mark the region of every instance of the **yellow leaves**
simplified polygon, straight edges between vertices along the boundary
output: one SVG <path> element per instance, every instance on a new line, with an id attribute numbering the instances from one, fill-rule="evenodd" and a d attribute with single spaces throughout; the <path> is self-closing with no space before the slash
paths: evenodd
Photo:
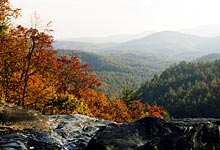
<path id="1" fill-rule="evenodd" d="M 145 110 L 145 106 L 141 103 L 136 103 L 130 107 L 126 105 L 123 101 L 116 99 L 109 101 L 104 93 L 94 90 L 97 86 L 101 88 L 102 84 L 91 69 L 86 65 L 81 65 L 79 58 L 75 56 L 69 58 L 65 56 L 58 58 L 56 56 L 56 52 L 52 47 L 53 37 L 44 32 L 32 28 L 28 29 L 19 25 L 17 28 L 9 28 L 11 19 L 19 16 L 19 9 L 12 9 L 8 0 L 1 0 L 0 3 L 0 57 L 0 98 L 5 101 L 17 104 L 27 108 L 38 110 L 46 114 L 82 114 L 102 119 L 112 120 L 118 122 L 127 122 L 138 119 L 147 115 Z M 159 116 L 160 110 L 154 112 L 150 111 L 151 115 Z"/>
<path id="2" fill-rule="evenodd" d="M 93 117 L 93 116 L 90 111 L 88 107 L 84 102 L 82 99 L 78 99 L 73 95 L 68 94 L 58 95 L 57 94 L 53 96 L 55 97 L 49 101 L 47 106 L 45 105 L 44 113 L 49 114 L 81 114 Z"/>
<path id="3" fill-rule="evenodd" d="M 8 27 L 10 25 L 11 19 L 16 18 L 18 18 L 19 14 L 20 16 L 21 9 L 13 9 L 10 4 L 9 0 L 1 0 L 0 3 L 0 9 L 1 7 L 0 12 L 0 32 L 5 31 L 8 29 L 4 27 Z"/>

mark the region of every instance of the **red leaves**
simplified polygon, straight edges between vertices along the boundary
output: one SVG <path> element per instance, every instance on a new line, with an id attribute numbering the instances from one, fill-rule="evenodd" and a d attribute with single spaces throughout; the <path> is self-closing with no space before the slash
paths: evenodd
<path id="1" fill-rule="evenodd" d="M 5 34 L 1 34 L 0 39 L 0 98 L 5 101 L 18 104 L 25 107 L 38 110 L 48 114 L 59 113 L 79 113 L 89 115 L 97 118 L 111 120 L 118 122 L 127 122 L 139 119 L 146 116 L 149 114 L 156 117 L 162 118 L 166 113 L 162 107 L 158 106 L 146 106 L 140 102 L 135 102 L 131 105 L 127 106 L 125 102 L 117 99 L 109 101 L 104 93 L 94 89 L 103 85 L 96 76 L 94 72 L 90 69 L 88 64 L 84 65 L 81 64 L 79 58 L 75 56 L 70 57 L 64 56 L 57 58 L 56 53 L 52 46 L 53 38 L 52 36 L 33 28 L 28 29 L 20 25 L 15 28 L 1 30 L 2 24 L 0 24 L 0 32 Z M 9 18 L 17 14 L 17 12 L 7 7 L 7 9 L 0 9 L 0 20 L 10 21 Z M 9 4 L 8 0 L 3 1 L 5 2 L 0 2 L 0 6 L 5 6 L 5 4 Z M 9 17 L 4 18 L 4 15 L 8 13 Z"/>
<path id="2" fill-rule="evenodd" d="M 130 107 L 129 109 L 132 120 L 137 120 L 147 116 L 149 115 L 146 113 L 146 105 L 138 101 L 138 102 L 133 103 Z"/>
<path id="3" fill-rule="evenodd" d="M 147 105 L 147 109 L 149 112 L 151 116 L 156 117 L 163 119 L 163 116 L 167 114 L 167 113 L 163 107 L 162 106 L 152 105 L 153 106 Z"/>
<path id="4" fill-rule="evenodd" d="M 82 66 L 79 59 L 76 55 L 71 57 L 64 56 L 57 58 L 56 53 L 52 46 L 53 38 L 50 36 L 35 29 L 27 29 L 19 25 L 16 29 L 10 30 L 9 34 L 2 42 L 0 46 L 0 74 L 1 72 L 0 79 L 1 99 L 5 98 L 6 101 L 23 105 L 28 108 L 39 110 L 45 113 L 83 113 L 83 111 L 93 117 L 121 122 L 125 122 L 134 121 L 150 115 L 156 117 L 162 118 L 167 112 L 160 106 L 147 106 L 140 102 L 135 102 L 127 106 L 123 100 L 115 99 L 109 101 L 104 93 L 96 91 L 95 88 L 102 86 L 101 80 L 99 81 L 94 72 L 90 69 L 88 64 Z M 68 95 L 68 97 L 63 97 L 60 95 Z M 75 98 L 68 99 L 71 95 Z M 23 103 L 18 102 L 22 100 Z"/>
<path id="5" fill-rule="evenodd" d="M 55 67 L 55 71 L 57 75 L 57 92 L 60 93 L 64 93 L 69 92 L 67 93 L 75 95 L 79 97 L 80 97 L 80 91 L 86 91 L 86 90 L 91 88 L 92 89 L 96 87 L 100 87 L 101 86 L 101 82 L 97 79 L 92 70 L 88 68 L 88 65 L 81 65 L 80 61 L 79 61 L 78 57 L 74 56 L 73 55 L 70 59 L 66 56 L 63 56 L 57 59 L 57 63 Z"/>

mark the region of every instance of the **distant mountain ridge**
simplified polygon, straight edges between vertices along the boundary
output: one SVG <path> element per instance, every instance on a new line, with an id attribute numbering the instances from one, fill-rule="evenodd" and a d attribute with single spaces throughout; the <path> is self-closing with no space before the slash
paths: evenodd
<path id="1" fill-rule="evenodd" d="M 171 53 L 189 51 L 199 51 L 199 48 L 197 48 L 197 45 L 207 40 L 207 38 L 197 37 L 197 36 L 185 34 L 173 31 L 165 31 L 161 32 L 158 32 L 145 37 L 140 39 L 127 42 L 119 45 L 120 48 L 127 48 L 136 50 L 139 49 L 144 50 L 161 53 Z"/>
<path id="2" fill-rule="evenodd" d="M 99 53 L 116 53 L 122 51 L 130 50 L 135 51 L 139 51 L 161 55 L 167 56 L 171 56 L 177 58 L 186 59 L 190 58 L 191 59 L 195 59 L 201 56 L 206 54 L 220 52 L 220 37 L 201 37 L 193 35 L 172 31 L 164 31 L 151 34 L 142 38 L 137 39 L 121 43 L 87 43 L 71 41 L 55 41 L 53 46 L 57 49 L 70 49 L 81 50 Z"/>
<path id="3" fill-rule="evenodd" d="M 121 43 L 137 39 L 144 37 L 153 33 L 155 32 L 153 31 L 146 31 L 144 32 L 143 32 L 135 34 L 121 34 L 108 36 L 102 37 L 87 37 L 71 38 L 64 38 L 60 40 L 64 41 L 73 41 L 87 43 Z"/>
<path id="4" fill-rule="evenodd" d="M 219 59 L 220 59 L 220 53 L 210 53 L 212 54 L 205 55 L 201 57 L 196 59 L 195 61 L 198 61 L 196 62 L 201 61 L 205 61 L 203 62 L 209 61 L 213 61 Z"/>

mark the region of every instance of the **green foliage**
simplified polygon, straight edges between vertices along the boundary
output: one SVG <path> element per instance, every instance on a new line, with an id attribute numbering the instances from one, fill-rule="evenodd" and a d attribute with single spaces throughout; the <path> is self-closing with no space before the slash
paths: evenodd
<path id="1" fill-rule="evenodd" d="M 133 89 L 138 89 L 141 85 L 143 83 L 147 80 L 153 78 L 154 75 L 160 73 L 173 62 L 169 59 L 144 53 L 139 52 L 133 53 L 135 52 L 127 52 L 115 54 L 108 54 L 104 55 L 87 52 L 72 50 L 64 50 L 61 49 L 57 50 L 58 56 L 65 55 L 70 57 L 73 56 L 77 56 L 80 58 L 81 62 L 85 64 L 85 63 L 90 64 L 90 68 L 94 70 L 98 77 L 109 87 L 103 90 L 108 97 L 112 96 L 123 88 L 125 82 L 129 81 Z"/>
<path id="2" fill-rule="evenodd" d="M 7 30 L 8 28 L 8 26 L 6 25 L 0 25 L 0 33 Z"/>
<path id="3" fill-rule="evenodd" d="M 220 69 L 220 60 L 216 60 L 209 62 L 198 62 L 194 63 L 190 62 L 182 62 L 178 65 L 175 65 L 165 70 L 160 76 L 156 76 L 150 81 L 146 82 L 146 84 L 139 89 L 139 92 L 142 92 L 142 96 L 143 102 L 147 103 L 152 104 L 156 103 L 165 107 L 165 108 L 174 118 L 183 117 L 212 117 L 216 118 L 220 117 L 220 111 L 219 107 L 220 103 Z"/>
<path id="4" fill-rule="evenodd" d="M 136 95 L 135 96 L 135 91 L 130 87 L 128 82 L 126 82 L 122 90 L 122 99 L 125 103 L 128 108 L 135 102 L 140 100 L 139 99 L 141 95 L 142 94 Z"/>

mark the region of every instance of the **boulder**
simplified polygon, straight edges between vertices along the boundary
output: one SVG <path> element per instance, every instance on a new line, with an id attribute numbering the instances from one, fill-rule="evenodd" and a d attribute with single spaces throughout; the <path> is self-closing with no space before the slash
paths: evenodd
<path id="1" fill-rule="evenodd" d="M 193 150 L 191 149 L 205 150 L 220 149 L 220 120 L 214 119 L 184 119 L 176 120 L 168 122 L 160 119 L 151 117 L 147 117 L 135 122 L 113 126 L 109 126 L 92 138 L 88 143 L 87 150 L 171 150 L 175 149 L 182 150 Z"/>

